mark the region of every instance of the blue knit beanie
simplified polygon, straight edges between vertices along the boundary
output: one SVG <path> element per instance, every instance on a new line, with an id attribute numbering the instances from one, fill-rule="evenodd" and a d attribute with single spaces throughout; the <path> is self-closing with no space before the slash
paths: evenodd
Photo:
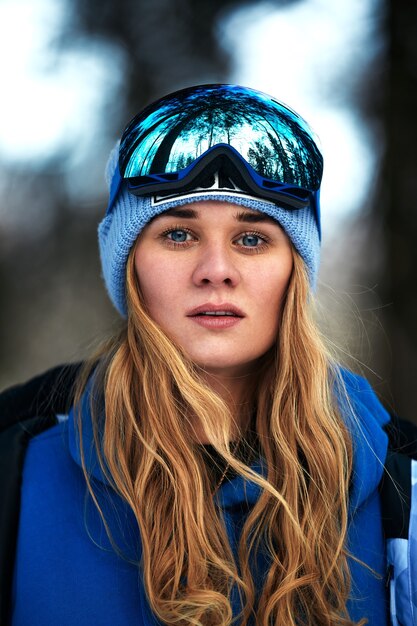
<path id="1" fill-rule="evenodd" d="M 294 210 L 285 209 L 270 201 L 244 194 L 226 193 L 218 191 L 201 192 L 179 196 L 161 203 L 156 203 L 152 196 L 135 196 L 127 190 L 126 185 L 122 183 L 110 211 L 101 222 L 98 230 L 100 254 L 104 280 L 111 300 L 122 317 L 127 317 L 126 288 L 126 264 L 131 249 L 140 233 L 152 218 L 169 209 L 196 201 L 211 200 L 228 202 L 265 213 L 277 221 L 285 231 L 295 248 L 303 259 L 307 267 L 311 288 L 315 289 L 319 264 L 320 248 L 320 240 L 317 221 L 312 207 Z M 110 155 L 106 169 L 106 180 L 110 191 L 115 176 L 119 176 L 118 167 L 119 143 L 117 143 Z"/>

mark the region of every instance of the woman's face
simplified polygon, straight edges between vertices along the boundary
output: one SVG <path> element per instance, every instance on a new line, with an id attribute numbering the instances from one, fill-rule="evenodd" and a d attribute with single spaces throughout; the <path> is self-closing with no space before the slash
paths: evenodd
<path id="1" fill-rule="evenodd" d="M 172 209 L 153 219 L 138 238 L 135 251 L 135 267 L 145 303 L 151 316 L 172 340 L 181 346 L 197 365 L 216 375 L 239 376 L 253 372 L 257 361 L 276 341 L 283 299 L 292 272 L 293 260 L 291 245 L 286 235 L 279 225 L 265 214 L 229 203 L 216 201 L 201 201 Z"/>

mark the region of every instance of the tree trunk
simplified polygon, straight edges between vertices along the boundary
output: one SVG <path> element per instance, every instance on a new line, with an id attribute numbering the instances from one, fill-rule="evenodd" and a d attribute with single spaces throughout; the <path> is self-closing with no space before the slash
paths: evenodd
<path id="1" fill-rule="evenodd" d="M 392 347 L 392 388 L 395 410 L 408 419 L 417 421 L 417 227 L 417 5 L 415 0 L 389 0 L 390 11 L 388 24 L 390 41 L 387 113 L 387 153 L 380 202 L 376 204 L 376 212 L 385 207 L 385 236 L 386 248 L 385 271 L 382 278 L 385 289 L 384 300 L 388 305 L 388 326 Z"/>

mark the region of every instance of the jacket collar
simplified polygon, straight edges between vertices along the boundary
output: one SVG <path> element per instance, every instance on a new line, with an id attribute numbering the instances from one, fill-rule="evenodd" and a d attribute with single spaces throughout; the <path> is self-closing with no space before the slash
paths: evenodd
<path id="1" fill-rule="evenodd" d="M 344 402 L 339 403 L 352 437 L 353 445 L 353 466 L 349 505 L 351 512 L 359 508 L 375 490 L 381 480 L 387 451 L 388 439 L 382 427 L 389 422 L 390 418 L 366 380 L 346 370 L 341 370 L 341 377 L 348 393 L 349 407 Z M 92 381 L 90 380 L 83 395 L 81 404 L 83 451 L 86 468 L 91 476 L 104 483 L 108 482 L 99 462 L 95 445 L 90 405 L 92 397 Z M 240 504 L 255 504 L 260 495 L 261 489 L 257 484 L 238 476 L 223 483 L 216 494 L 222 508 L 234 507 Z M 80 447 L 79 420 L 73 407 L 69 415 L 69 444 L 70 452 L 75 462 L 82 467 L 82 456 Z M 253 470 L 266 477 L 266 468 L 261 458 L 250 465 Z"/>

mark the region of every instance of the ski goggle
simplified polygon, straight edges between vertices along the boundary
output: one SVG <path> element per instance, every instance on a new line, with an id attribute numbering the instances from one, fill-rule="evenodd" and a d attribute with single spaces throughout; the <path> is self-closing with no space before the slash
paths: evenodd
<path id="1" fill-rule="evenodd" d="M 235 85 L 214 84 L 191 87 L 169 94 L 147 107 L 128 124 L 121 138 L 119 153 L 119 168 L 112 180 L 108 213 L 112 207 L 122 181 L 126 181 L 129 192 L 135 195 L 156 194 L 162 195 L 192 188 L 194 182 L 210 166 L 222 159 L 228 160 L 239 173 L 247 188 L 256 195 L 292 210 L 312 206 L 320 229 L 319 192 L 323 169 L 323 158 L 316 144 L 315 136 L 306 122 L 295 112 L 270 96 L 255 90 Z"/>

